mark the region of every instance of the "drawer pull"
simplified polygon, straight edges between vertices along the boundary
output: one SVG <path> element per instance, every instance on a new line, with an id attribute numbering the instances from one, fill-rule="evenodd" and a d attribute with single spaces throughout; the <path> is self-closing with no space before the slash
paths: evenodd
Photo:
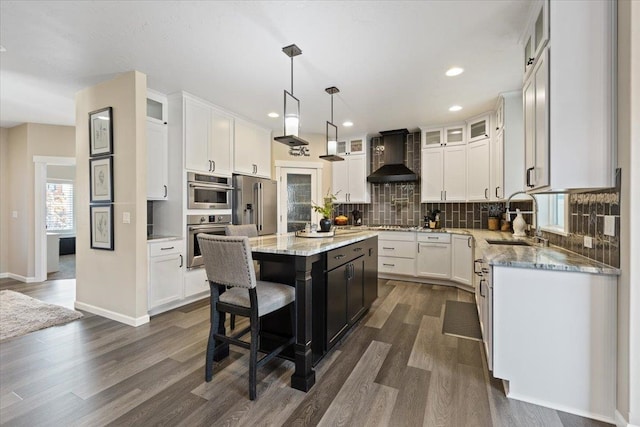
<path id="1" fill-rule="evenodd" d="M 170 250 L 175 248 L 173 245 L 172 247 L 161 248 L 159 249 L 163 251 L 166 250 Z"/>
<path id="2" fill-rule="evenodd" d="M 432 240 L 439 240 L 439 237 L 437 236 L 428 236 L 427 239 Z"/>
<path id="3" fill-rule="evenodd" d="M 334 259 L 339 260 L 337 259 L 341 259 L 345 257 L 345 255 L 342 254 L 334 256 Z"/>
<path id="4" fill-rule="evenodd" d="M 387 250 L 395 250 L 395 248 L 393 247 L 382 247 L 382 249 Z"/>
<path id="5" fill-rule="evenodd" d="M 394 267 L 395 265 L 396 264 L 391 264 L 383 263 L 383 266 L 387 266 Z"/>
<path id="6" fill-rule="evenodd" d="M 362 247 L 357 247 L 353 249 L 356 253 L 357 252 L 362 251 Z"/>

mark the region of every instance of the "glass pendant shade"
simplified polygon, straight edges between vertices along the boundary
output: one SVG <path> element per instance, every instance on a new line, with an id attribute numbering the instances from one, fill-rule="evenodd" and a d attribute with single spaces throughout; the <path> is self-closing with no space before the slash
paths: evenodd
<path id="1" fill-rule="evenodd" d="M 337 151 L 338 129 L 333 123 L 333 94 L 339 92 L 339 89 L 336 87 L 331 87 L 324 90 L 331 95 L 331 121 L 326 121 L 326 144 L 327 154 L 319 157 L 324 160 L 329 161 L 341 161 L 345 159 L 337 155 Z"/>

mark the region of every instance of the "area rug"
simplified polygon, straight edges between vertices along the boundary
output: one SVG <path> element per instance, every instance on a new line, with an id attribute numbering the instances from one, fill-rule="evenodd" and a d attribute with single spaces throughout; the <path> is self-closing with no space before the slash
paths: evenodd
<path id="1" fill-rule="evenodd" d="M 21 293 L 3 289 L 0 293 L 0 340 L 23 335 L 27 333 L 57 325 L 64 324 L 82 317 L 82 313 L 75 311 L 56 305 L 46 303 L 30 297 Z"/>
<path id="2" fill-rule="evenodd" d="M 475 304 L 471 303 L 449 300 L 446 301 L 443 323 L 442 334 L 480 341 L 482 340 L 481 332 L 477 310 Z"/>

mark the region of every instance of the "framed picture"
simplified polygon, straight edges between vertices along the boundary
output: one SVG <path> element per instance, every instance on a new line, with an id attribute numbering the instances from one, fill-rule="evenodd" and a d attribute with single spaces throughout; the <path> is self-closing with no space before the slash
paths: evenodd
<path id="1" fill-rule="evenodd" d="M 113 191 L 113 156 L 106 156 L 98 158 L 89 159 L 90 165 L 90 203 L 103 202 L 114 202 Z"/>
<path id="2" fill-rule="evenodd" d="M 106 107 L 106 108 L 89 113 L 90 148 L 90 157 L 109 154 L 113 154 L 113 126 L 112 107 Z"/>
<path id="3" fill-rule="evenodd" d="M 90 205 L 90 223 L 91 249 L 114 250 L 114 227 L 113 204 L 107 205 Z"/>

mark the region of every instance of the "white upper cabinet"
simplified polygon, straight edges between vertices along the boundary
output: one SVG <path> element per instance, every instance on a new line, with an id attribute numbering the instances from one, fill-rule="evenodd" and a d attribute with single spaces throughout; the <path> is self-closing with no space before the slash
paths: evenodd
<path id="1" fill-rule="evenodd" d="M 348 145 L 355 150 L 348 154 L 343 151 L 344 161 L 332 162 L 332 185 L 331 189 L 332 193 L 336 195 L 338 203 L 370 203 L 370 185 L 366 179 L 370 171 L 370 160 L 368 152 L 368 137 L 353 139 L 347 139 Z M 338 154 L 340 154 L 340 142 L 338 145 Z"/>
<path id="2" fill-rule="evenodd" d="M 234 151 L 234 173 L 270 178 L 271 176 L 271 132 L 268 130 L 240 118 L 235 118 Z"/>
<path id="3" fill-rule="evenodd" d="M 541 54 L 549 39 L 549 0 L 540 0 L 533 3 L 530 13 L 529 23 L 524 37 L 523 48 L 523 57 L 524 77 L 526 79 Z"/>
<path id="4" fill-rule="evenodd" d="M 421 173 L 421 202 L 444 201 L 466 201 L 466 146 L 462 145 L 461 146 L 443 147 L 436 149 L 431 148 L 422 150 Z"/>
<path id="5" fill-rule="evenodd" d="M 464 124 L 456 124 L 452 126 L 428 128 L 421 128 L 422 148 L 435 148 L 443 146 L 463 145 L 467 143 Z"/>
<path id="6" fill-rule="evenodd" d="M 184 127 L 185 149 L 185 168 L 189 170 L 226 175 L 231 175 L 231 151 L 233 140 L 233 124 L 234 120 L 232 116 L 214 108 L 207 104 L 189 97 L 184 97 Z"/>
<path id="7" fill-rule="evenodd" d="M 168 196 L 168 132 L 167 125 L 161 122 L 147 119 L 147 200 L 165 200 Z"/>
<path id="8" fill-rule="evenodd" d="M 496 133 L 491 142 L 490 158 L 491 169 L 491 185 L 490 196 L 492 200 L 503 200 L 515 192 L 525 190 L 523 169 L 524 149 L 524 132 L 522 91 L 513 91 L 500 94 L 496 109 Z"/>
<path id="9" fill-rule="evenodd" d="M 490 163 L 491 159 L 490 152 L 490 139 L 481 140 L 468 145 L 467 150 L 469 160 L 467 163 L 467 200 L 472 201 L 487 201 L 491 199 L 490 188 Z"/>
<path id="10" fill-rule="evenodd" d="M 490 137 L 491 133 L 490 129 L 491 121 L 491 115 L 488 113 L 471 119 L 467 121 L 467 134 L 469 143 L 484 139 Z"/>
<path id="11" fill-rule="evenodd" d="M 367 146 L 366 138 L 350 138 L 343 141 L 337 141 L 337 154 L 340 156 L 356 154 L 365 154 Z"/>
<path id="12" fill-rule="evenodd" d="M 577 2 L 553 1 L 544 3 L 549 11 L 547 19 L 549 31 L 548 43 L 542 50 L 523 86 L 525 127 L 527 188 L 535 192 L 550 192 L 610 188 L 615 186 L 615 120 L 616 108 L 614 86 L 615 73 L 616 3 L 605 0 L 590 0 Z M 544 18 L 541 25 L 535 16 L 529 25 L 544 27 Z"/>
<path id="13" fill-rule="evenodd" d="M 167 114 L 167 97 L 155 91 L 147 90 L 147 97 L 147 200 L 166 200 L 168 196 L 168 137 Z"/>

